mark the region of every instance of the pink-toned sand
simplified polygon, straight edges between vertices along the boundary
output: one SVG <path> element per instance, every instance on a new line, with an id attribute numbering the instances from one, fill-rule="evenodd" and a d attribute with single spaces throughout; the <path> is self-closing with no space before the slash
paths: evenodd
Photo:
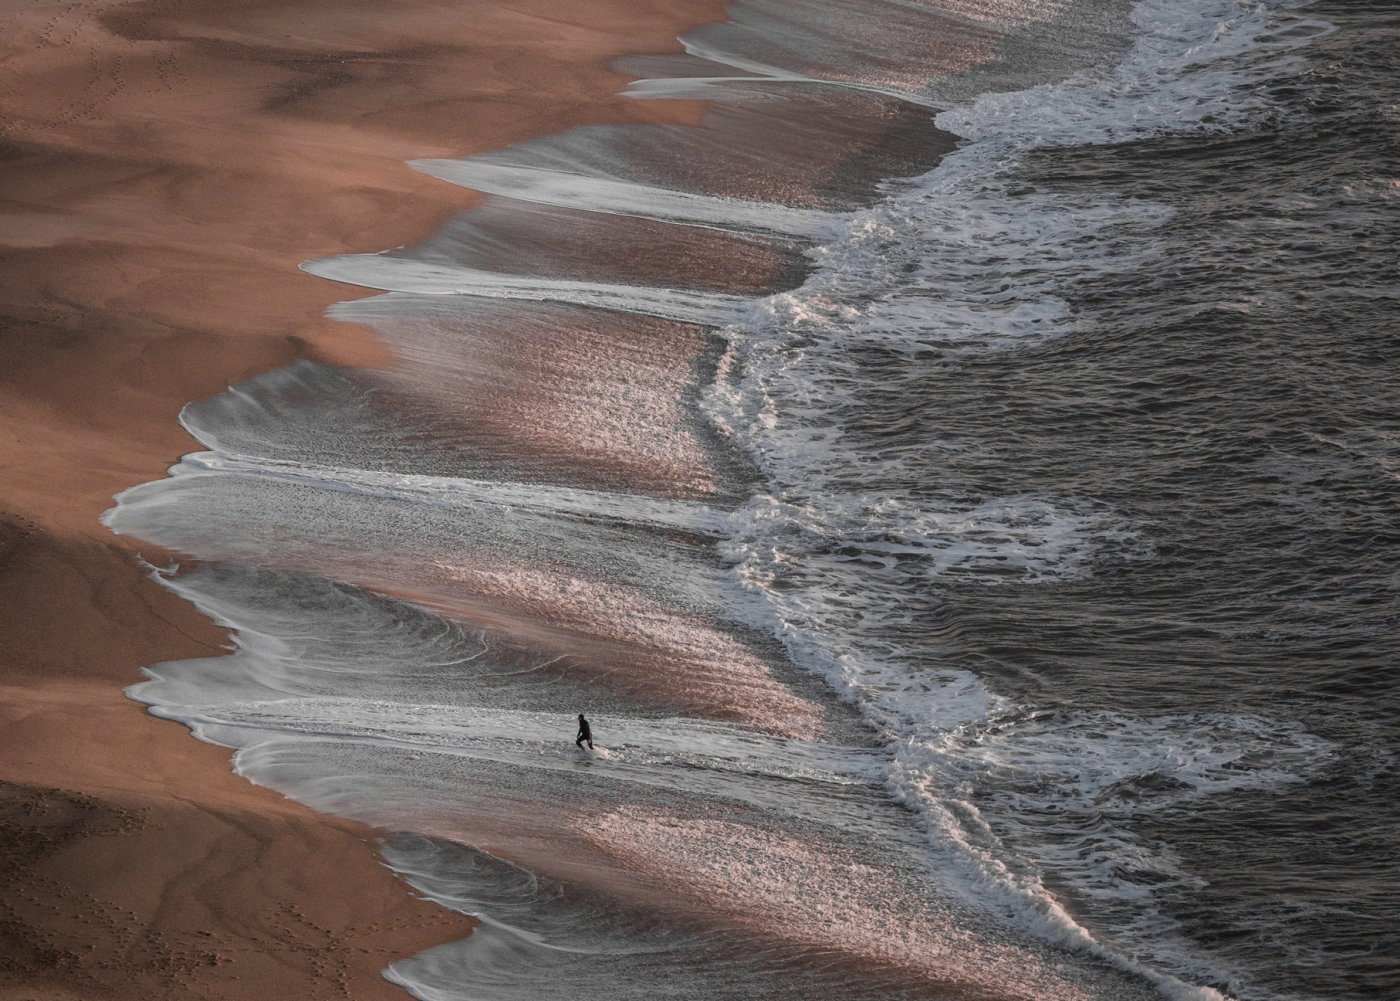
<path id="1" fill-rule="evenodd" d="M 632 873 L 662 881 L 676 894 L 767 936 L 816 948 L 826 957 L 839 956 L 911 972 L 923 983 L 958 998 L 1035 999 L 1039 1001 L 1082 1001 L 1088 994 L 1016 947 L 979 938 L 948 916 L 929 907 L 887 871 L 834 844 L 788 836 L 730 820 L 685 818 L 662 811 L 626 806 L 582 828 L 598 850 L 624 863 Z"/>
<path id="2" fill-rule="evenodd" d="M 388 354 L 363 329 L 322 319 L 327 304 L 359 294 L 298 272 L 299 261 L 344 251 L 374 251 L 420 238 L 475 196 L 407 169 L 407 158 L 458 155 L 587 122 L 696 119 L 698 105 L 620 99 L 625 80 L 605 67 L 614 54 L 669 50 L 685 28 L 723 15 L 719 0 L 600 0 L 586 5 L 378 0 L 82 0 L 62 4 L 0 0 L 0 152 L 6 181 L 0 196 L 0 800 L 0 998 L 128 998 L 403 997 L 378 974 L 391 959 L 466 933 L 470 923 L 415 899 L 374 858 L 371 830 L 319 816 L 232 776 L 226 750 L 194 742 L 182 727 L 150 718 L 120 693 L 145 664 L 217 651 L 226 638 L 196 612 L 147 580 L 133 558 L 137 544 L 111 538 L 97 521 L 116 491 L 152 478 L 194 445 L 174 420 L 182 404 L 300 356 L 348 364 L 383 364 Z"/>
<path id="3" fill-rule="evenodd" d="M 599 683 L 638 701 L 650 699 L 699 717 L 739 722 L 772 733 L 795 738 L 819 738 L 823 733 L 820 707 L 789 690 L 754 651 L 694 615 L 654 599 L 638 589 L 560 568 L 492 557 L 490 564 L 440 563 L 436 569 L 448 579 L 462 583 L 498 617 L 519 616 L 510 634 L 526 637 L 536 650 L 574 661 L 582 672 L 596 675 Z M 465 621 L 481 623 L 468 612 Z"/>

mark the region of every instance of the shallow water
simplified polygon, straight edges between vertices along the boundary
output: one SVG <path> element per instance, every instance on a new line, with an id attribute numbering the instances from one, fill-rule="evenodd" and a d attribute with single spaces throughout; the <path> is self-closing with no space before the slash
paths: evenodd
<path id="1" fill-rule="evenodd" d="M 416 168 L 492 197 L 419 246 L 307 263 L 308 271 L 386 291 L 334 311 L 373 328 L 399 359 L 383 373 L 295 365 L 186 408 L 183 422 L 208 449 L 120 498 L 108 524 L 191 557 L 166 584 L 236 631 L 233 657 L 156 666 L 132 696 L 238 752 L 238 771 L 312 805 L 393 829 L 384 857 L 424 893 L 486 922 L 472 938 L 397 964 L 389 975 L 423 999 L 536 997 L 559 982 L 627 997 L 1385 997 L 1400 980 L 1395 651 L 1400 613 L 1400 367 L 1396 367 L 1396 16 L 1383 6 L 1147 0 L 1140 4 L 851 1 L 737 5 L 731 22 L 688 35 L 685 56 L 628 59 L 637 99 L 703 96 L 715 102 L 701 127 L 587 128 L 465 161 L 423 161 Z M 576 712 L 593 719 L 598 754 L 574 750 Z"/>

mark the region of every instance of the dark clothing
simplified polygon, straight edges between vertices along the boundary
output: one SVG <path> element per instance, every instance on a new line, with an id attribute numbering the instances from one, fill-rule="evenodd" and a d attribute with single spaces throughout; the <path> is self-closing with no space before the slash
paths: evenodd
<path id="1" fill-rule="evenodd" d="M 576 746 L 582 747 L 583 743 L 586 742 L 591 750 L 593 747 L 590 725 L 581 713 L 579 716 L 579 727 L 578 734 L 576 738 Z"/>

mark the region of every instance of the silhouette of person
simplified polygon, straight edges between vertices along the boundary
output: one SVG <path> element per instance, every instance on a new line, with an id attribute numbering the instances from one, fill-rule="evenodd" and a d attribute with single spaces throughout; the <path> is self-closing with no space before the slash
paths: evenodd
<path id="1" fill-rule="evenodd" d="M 579 727 L 576 739 L 576 746 L 582 747 L 583 743 L 586 742 L 590 750 L 594 748 L 591 736 L 591 730 L 588 722 L 581 712 L 578 717 Z"/>

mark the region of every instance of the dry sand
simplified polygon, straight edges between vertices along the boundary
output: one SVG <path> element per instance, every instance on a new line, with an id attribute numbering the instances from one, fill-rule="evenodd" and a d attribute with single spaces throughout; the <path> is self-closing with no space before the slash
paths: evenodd
<path id="1" fill-rule="evenodd" d="M 299 273 L 300 260 L 339 252 L 373 251 L 418 239 L 474 196 L 408 170 L 405 159 L 473 152 L 582 123 L 696 119 L 699 107 L 679 102 L 638 102 L 616 97 L 626 80 L 605 66 L 615 54 L 671 50 L 686 27 L 723 16 L 719 0 L 598 0 L 584 7 L 534 0 L 499 3 L 396 0 L 100 0 L 0 2 L 0 608 L 0 998 L 403 997 L 378 974 L 388 960 L 466 933 L 469 922 L 417 900 L 375 860 L 372 831 L 320 816 L 231 775 L 227 751 L 193 741 L 182 727 L 153 719 L 120 693 L 144 665 L 221 649 L 223 632 L 145 578 L 132 543 L 110 537 L 97 521 L 119 489 L 153 478 L 194 444 L 175 423 L 181 405 L 297 357 L 375 365 L 387 355 L 362 329 L 322 319 L 327 304 L 362 293 Z"/>

